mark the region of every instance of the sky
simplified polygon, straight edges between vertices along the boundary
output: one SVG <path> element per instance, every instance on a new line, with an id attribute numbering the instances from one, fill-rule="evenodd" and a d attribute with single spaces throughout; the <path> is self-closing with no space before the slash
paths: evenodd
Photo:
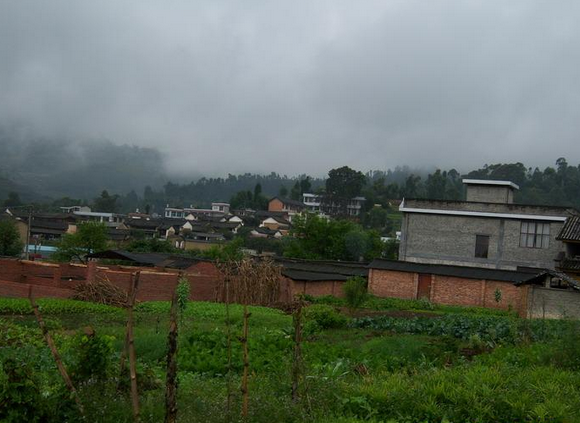
<path id="1" fill-rule="evenodd" d="M 564 155 L 573 164 L 580 160 L 580 1 L 492 0 L 358 0 L 226 1 L 222 0 L 170 1 L 58 1 L 0 0 L 0 126 L 21 128 L 29 137 L 62 138 L 80 142 L 98 139 L 157 148 L 165 153 L 170 171 L 211 175 L 244 172 L 323 175 L 331 168 L 347 165 L 362 170 L 393 168 L 398 165 L 469 169 L 488 163 L 521 161 L 529 165 L 548 166 Z"/>

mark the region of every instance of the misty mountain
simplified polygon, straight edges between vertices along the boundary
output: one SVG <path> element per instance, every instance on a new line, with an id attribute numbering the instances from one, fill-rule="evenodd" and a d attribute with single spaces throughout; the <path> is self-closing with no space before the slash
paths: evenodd
<path id="1" fill-rule="evenodd" d="M 0 150 L 3 156 L 0 165 L 0 175 L 3 179 L 0 195 L 11 190 L 19 192 L 23 198 L 38 199 L 37 197 L 49 197 L 56 198 L 66 196 L 84 199 L 92 199 L 105 189 L 112 193 L 124 194 L 132 190 L 142 191 L 145 186 L 159 187 L 166 181 L 164 157 L 157 149 L 125 145 L 116 145 L 109 141 L 74 142 L 66 140 L 44 139 L 25 139 L 9 135 L 6 131 L 0 131 Z"/>

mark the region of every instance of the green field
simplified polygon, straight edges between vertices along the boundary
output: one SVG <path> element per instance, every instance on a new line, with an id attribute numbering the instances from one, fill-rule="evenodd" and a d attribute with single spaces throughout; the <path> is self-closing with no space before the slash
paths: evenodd
<path id="1" fill-rule="evenodd" d="M 249 346 L 250 371 L 249 388 L 249 422 L 453 422 L 580 422 L 580 335 L 575 321 L 526 321 L 510 313 L 485 309 L 437 306 L 419 301 L 369 299 L 362 310 L 347 312 L 341 299 L 323 298 L 304 310 L 303 368 L 298 401 L 291 401 L 291 377 L 293 342 L 292 316 L 275 309 L 251 307 Z M 132 422 L 128 372 L 120 372 L 119 362 L 125 334 L 126 310 L 67 300 L 38 300 L 42 313 L 79 393 L 90 422 Z M 242 327 L 242 306 L 230 306 L 228 322 L 224 304 L 190 302 L 180 320 L 178 364 L 179 368 L 178 422 L 242 422 L 240 383 L 243 365 L 240 338 Z M 74 403 L 65 389 L 27 301 L 0 298 L 0 422 L 47 422 L 80 421 Z M 162 422 L 164 418 L 166 349 L 170 305 L 162 301 L 137 305 L 135 337 L 142 422 Z M 98 334 L 93 339 L 84 335 L 84 327 L 91 326 Z M 229 363 L 228 338 L 231 342 L 231 359 Z"/>

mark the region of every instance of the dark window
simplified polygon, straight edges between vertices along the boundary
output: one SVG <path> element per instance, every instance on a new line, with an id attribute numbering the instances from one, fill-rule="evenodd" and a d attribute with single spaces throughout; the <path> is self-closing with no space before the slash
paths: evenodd
<path id="1" fill-rule="evenodd" d="M 475 257 L 478 258 L 488 258 L 489 245 L 489 241 L 490 237 L 486 235 L 476 235 Z"/>
<path id="2" fill-rule="evenodd" d="M 521 222 L 520 241 L 520 247 L 535 248 L 549 248 L 550 232 L 550 223 L 528 222 Z"/>

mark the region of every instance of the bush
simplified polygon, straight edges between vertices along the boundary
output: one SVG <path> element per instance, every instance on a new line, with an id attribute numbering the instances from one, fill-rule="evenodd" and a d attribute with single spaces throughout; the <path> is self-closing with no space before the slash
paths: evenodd
<path id="1" fill-rule="evenodd" d="M 319 304 L 321 305 L 312 305 L 304 309 L 304 313 L 305 323 L 314 322 L 322 329 L 330 329 L 344 327 L 347 321 L 345 317 L 338 312 L 333 307 Z"/>
<path id="2" fill-rule="evenodd" d="M 352 310 L 359 308 L 366 300 L 368 295 L 367 286 L 367 280 L 360 276 L 348 279 L 343 286 L 343 290 L 348 307 Z"/>
<path id="3" fill-rule="evenodd" d="M 89 333 L 79 334 L 74 338 L 71 346 L 72 352 L 75 357 L 75 362 L 72 368 L 71 375 L 73 379 L 80 382 L 92 379 L 102 380 L 106 379 L 111 360 L 111 356 L 113 352 L 113 345 L 114 337 L 108 336 L 101 336 L 88 332 Z"/>

